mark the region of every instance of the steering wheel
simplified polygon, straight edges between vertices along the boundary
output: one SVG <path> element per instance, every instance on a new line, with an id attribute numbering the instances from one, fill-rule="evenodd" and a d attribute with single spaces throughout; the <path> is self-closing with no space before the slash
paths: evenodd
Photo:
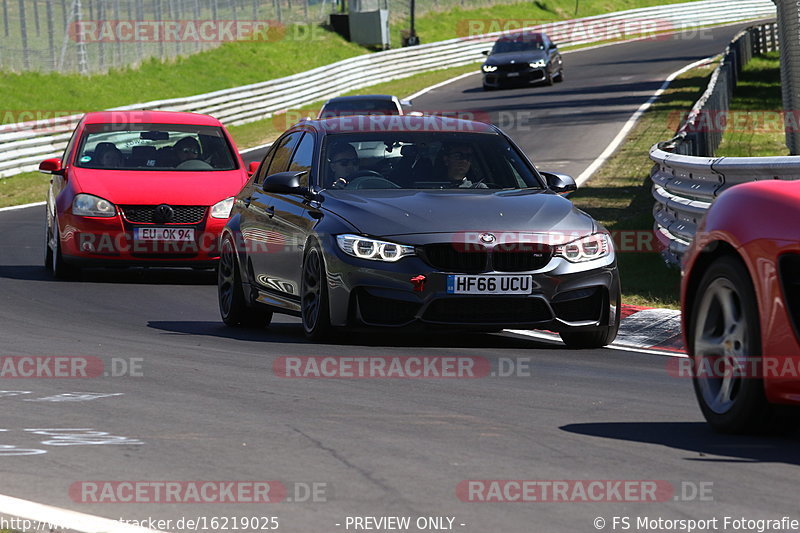
<path id="1" fill-rule="evenodd" d="M 362 170 L 353 174 L 345 187 L 347 189 L 361 189 L 370 188 L 393 189 L 391 188 L 399 189 L 400 186 L 389 180 L 379 173 L 371 170 Z M 370 183 L 374 186 L 364 186 Z M 378 185 L 377 187 L 373 185 Z"/>
<path id="2" fill-rule="evenodd" d="M 191 159 L 182 162 L 175 168 L 185 170 L 209 170 L 213 169 L 212 165 L 205 161 L 201 159 Z"/>

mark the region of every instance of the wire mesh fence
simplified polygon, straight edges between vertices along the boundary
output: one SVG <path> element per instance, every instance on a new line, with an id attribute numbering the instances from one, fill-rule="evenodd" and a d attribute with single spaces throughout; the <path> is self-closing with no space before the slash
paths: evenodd
<path id="1" fill-rule="evenodd" d="M 149 58 L 166 59 L 190 54 L 215 47 L 227 41 L 248 39 L 268 42 L 280 38 L 292 25 L 318 25 L 326 22 L 330 13 L 340 11 L 343 0 L 0 0 L 0 70 L 16 72 L 23 71 L 96 73 L 137 64 Z M 416 0 L 416 14 L 421 15 L 427 12 L 449 10 L 457 7 L 470 8 L 513 2 L 513 0 Z M 398 23 L 408 18 L 410 0 L 348 0 L 358 4 L 360 10 L 388 9 L 391 23 Z"/>

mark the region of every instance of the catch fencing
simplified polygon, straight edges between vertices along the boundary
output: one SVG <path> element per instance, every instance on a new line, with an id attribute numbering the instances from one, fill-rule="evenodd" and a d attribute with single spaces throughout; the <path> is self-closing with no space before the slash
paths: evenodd
<path id="1" fill-rule="evenodd" d="M 482 54 L 503 31 L 499 31 L 406 48 L 366 54 L 283 78 L 194 96 L 155 101 L 115 108 L 119 110 L 156 110 L 189 111 L 212 115 L 227 125 L 238 125 L 267 118 L 290 109 L 314 103 L 354 90 L 432 70 L 470 64 L 483 60 Z M 608 40 L 609 34 L 602 31 L 592 32 L 589 28 L 618 28 L 623 22 L 634 28 L 646 29 L 645 35 L 655 39 L 661 32 L 680 31 L 704 25 L 727 23 L 775 16 L 775 6 L 768 0 L 704 0 L 697 2 L 638 9 L 532 27 L 546 32 L 562 46 L 577 46 Z M 0 178 L 37 168 L 43 158 L 60 156 L 80 115 L 0 125 Z"/>
<path id="2" fill-rule="evenodd" d="M 754 55 L 777 50 L 780 46 L 777 24 L 770 23 L 752 27 L 738 34 L 727 48 L 719 65 L 712 75 L 707 89 L 688 114 L 673 139 L 656 144 L 650 151 L 650 157 L 655 163 L 651 173 L 653 185 L 655 232 L 664 249 L 665 260 L 677 266 L 697 232 L 697 226 L 713 202 L 724 190 L 738 184 L 763 179 L 778 179 L 791 180 L 800 178 L 800 161 L 792 157 L 713 157 L 721 142 L 725 127 L 720 127 L 721 117 L 728 117 L 732 93 L 742 70 Z"/>
<path id="3" fill-rule="evenodd" d="M 0 0 L 0 71 L 79 72 L 85 74 L 104 72 L 112 68 L 130 67 L 150 58 L 165 59 L 187 55 L 219 46 L 222 41 L 212 39 L 170 40 L 146 39 L 126 41 L 101 39 L 96 41 L 77 38 L 76 27 L 94 25 L 111 30 L 119 23 L 151 23 L 155 21 L 182 21 L 197 24 L 206 21 L 246 21 L 266 23 L 273 27 L 296 25 L 317 25 L 326 21 L 329 14 L 339 9 L 339 0 Z M 416 15 L 459 8 L 472 9 L 493 6 L 498 0 L 416 0 Z M 361 9 L 388 9 L 392 23 L 402 21 L 409 16 L 409 0 L 356 0 Z M 504 3 L 526 0 L 503 0 Z"/>

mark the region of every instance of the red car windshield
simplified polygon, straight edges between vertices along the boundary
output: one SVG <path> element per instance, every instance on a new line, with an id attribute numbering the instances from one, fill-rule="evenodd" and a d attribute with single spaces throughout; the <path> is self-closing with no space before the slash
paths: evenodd
<path id="1" fill-rule="evenodd" d="M 78 167 L 116 170 L 224 171 L 237 168 L 236 159 L 220 127 L 211 126 L 151 124 L 92 124 L 86 126 L 75 163 Z"/>

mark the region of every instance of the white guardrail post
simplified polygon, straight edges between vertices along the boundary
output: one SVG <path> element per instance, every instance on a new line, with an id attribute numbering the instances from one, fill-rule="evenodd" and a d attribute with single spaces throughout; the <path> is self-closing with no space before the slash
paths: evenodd
<path id="1" fill-rule="evenodd" d="M 114 110 L 158 110 L 189 111 L 213 115 L 227 125 L 238 125 L 263 119 L 291 108 L 306 105 L 357 89 L 427 71 L 475 63 L 483 59 L 482 53 L 502 32 L 494 32 L 401 49 L 366 54 L 283 78 L 194 96 L 149 102 L 121 107 Z M 550 23 L 525 29 L 546 31 L 560 46 L 573 46 L 606 40 L 608 31 L 592 32 L 592 25 L 619 25 L 626 22 L 654 33 L 695 28 L 701 26 L 775 17 L 775 5 L 769 0 L 704 0 L 693 2 L 629 10 L 568 21 Z M 0 125 L 0 178 L 36 169 L 41 159 L 60 156 L 80 115 L 52 119 Z"/>
<path id="2" fill-rule="evenodd" d="M 775 157 L 712 157 L 721 140 L 720 126 L 726 122 L 731 92 L 739 73 L 752 55 L 778 49 L 779 44 L 777 24 L 770 23 L 750 28 L 737 35 L 727 49 L 720 65 L 712 75 L 707 89 L 689 113 L 672 140 L 660 143 L 651 148 L 650 157 L 655 163 L 651 173 L 656 236 L 664 247 L 664 256 L 669 263 L 678 264 L 694 237 L 697 226 L 716 197 L 727 188 L 745 182 L 769 179 L 791 180 L 800 179 L 800 158 L 791 156 Z"/>

